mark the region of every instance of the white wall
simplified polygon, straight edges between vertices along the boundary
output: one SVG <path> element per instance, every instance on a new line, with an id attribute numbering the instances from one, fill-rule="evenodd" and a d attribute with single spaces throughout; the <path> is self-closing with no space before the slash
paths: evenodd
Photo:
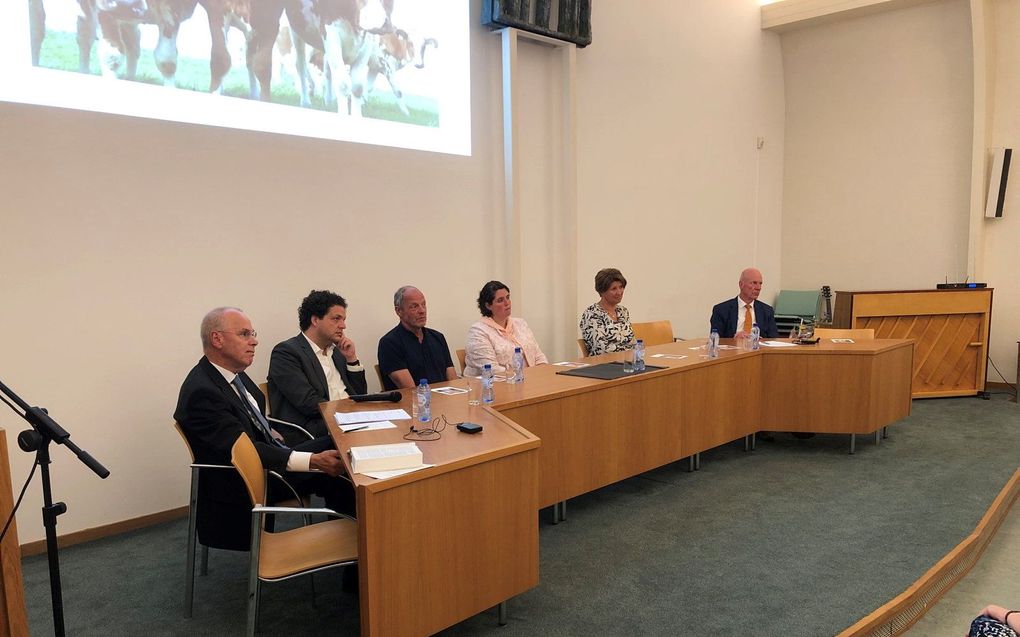
<path id="1" fill-rule="evenodd" d="M 581 224 L 578 235 L 578 310 L 595 301 L 593 276 L 602 267 L 619 267 L 629 281 L 624 301 L 634 321 L 671 319 L 676 334 L 690 338 L 707 334 L 711 305 L 736 293 L 740 269 L 756 263 L 764 272 L 766 287 L 762 297 L 770 299 L 780 288 L 779 240 L 783 143 L 783 81 L 777 36 L 760 30 L 760 10 L 756 2 L 681 2 L 661 0 L 643 2 L 638 12 L 631 3 L 609 2 L 597 4 L 596 45 L 584 52 L 579 97 L 580 108 Z M 758 136 L 767 141 L 760 152 L 755 146 Z"/>
<path id="2" fill-rule="evenodd" d="M 912 7 L 785 33 L 782 38 L 787 110 L 782 249 L 784 287 L 813 288 L 826 283 L 837 289 L 927 289 L 948 276 L 951 281 L 971 274 L 995 288 L 989 357 L 1008 382 L 1016 380 L 1017 339 L 1020 335 L 1020 251 L 1020 188 L 1015 187 L 1020 172 L 1014 164 L 1004 220 L 981 220 L 974 229 L 968 228 L 975 98 L 970 4 L 964 0 L 939 0 Z M 976 30 L 987 51 L 987 67 L 988 93 L 977 96 L 980 110 L 988 109 L 987 132 L 990 147 L 1020 147 L 1020 0 L 989 0 L 983 4 L 985 26 Z M 975 270 L 967 272 L 967 251 L 972 230 L 977 244 Z M 991 365 L 986 378 L 992 383 L 1003 380 Z M 984 194 L 987 182 L 978 185 Z"/>
<path id="3" fill-rule="evenodd" d="M 981 276 L 995 286 L 993 306 L 990 355 L 995 364 L 1009 382 L 1016 382 L 1017 341 L 1020 337 L 1020 237 L 1020 0 L 994 0 L 990 3 L 994 29 L 990 46 L 993 50 L 994 66 L 992 73 L 992 115 L 990 125 L 991 147 L 1013 147 L 1013 159 L 1002 220 L 988 219 L 984 221 L 984 256 Z M 988 374 L 989 382 L 1001 381 L 995 370 L 990 368 Z"/>
<path id="4" fill-rule="evenodd" d="M 476 26 L 472 37 L 473 157 L 467 158 L 0 104 L 0 225 L 3 241 L 0 257 L 0 378 L 34 404 L 41 404 L 113 473 L 101 482 L 59 447 L 53 451 L 55 495 L 70 506 L 58 525 L 62 534 L 186 504 L 186 455 L 170 424 L 179 384 L 199 356 L 198 322 L 216 304 L 240 305 L 250 314 L 262 340 L 250 375 L 264 379 L 271 346 L 296 332 L 296 306 L 311 287 L 329 287 L 348 297 L 350 329 L 364 363 L 373 364 L 377 339 L 395 323 L 390 301 L 393 290 L 405 283 L 418 284 L 429 299 L 430 325 L 445 332 L 455 349 L 478 314 L 473 301 L 484 280 L 505 277 L 499 38 Z M 522 54 L 528 103 L 521 144 L 527 152 L 523 259 L 549 265 L 515 302 L 515 312 L 528 318 L 555 358 L 577 353 L 553 333 L 564 333 L 577 316 L 561 308 L 581 308 L 594 298 L 589 279 L 599 267 L 615 264 L 631 279 L 627 300 L 636 321 L 671 317 L 682 335 L 704 333 L 710 304 L 734 292 L 739 267 L 756 260 L 778 290 L 783 103 L 778 37 L 761 33 L 756 1 L 644 2 L 640 15 L 617 2 L 599 4 L 594 17 L 595 45 L 578 52 L 581 226 L 575 235 L 556 215 L 563 184 L 557 182 L 560 99 L 542 94 L 559 82 L 559 59 L 532 50 Z M 33 486 L 18 517 L 21 542 L 42 538 L 39 490 Z M 12 473 L 16 485 L 27 475 L 31 460 L 12 443 L 23 423 L 3 408 L 0 421 L 13 448 Z M 572 244 L 578 251 L 579 291 L 553 283 Z M 753 145 L 757 135 L 768 141 L 760 154 Z"/>
<path id="5" fill-rule="evenodd" d="M 782 36 L 786 99 L 786 140 L 782 243 L 784 288 L 811 289 L 824 284 L 846 290 L 931 288 L 947 276 L 952 280 L 966 276 L 972 130 L 973 94 L 969 8 L 966 0 L 940 0 L 920 5 L 790 32 Z"/>

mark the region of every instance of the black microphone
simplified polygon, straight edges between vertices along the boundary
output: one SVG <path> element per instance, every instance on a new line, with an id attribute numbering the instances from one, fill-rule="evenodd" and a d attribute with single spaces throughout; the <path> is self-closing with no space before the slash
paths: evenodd
<path id="1" fill-rule="evenodd" d="M 402 398 L 401 392 L 397 391 L 390 391 L 388 392 L 384 392 L 372 394 L 354 395 L 349 396 L 350 399 L 356 402 L 385 401 L 392 402 L 399 402 Z"/>

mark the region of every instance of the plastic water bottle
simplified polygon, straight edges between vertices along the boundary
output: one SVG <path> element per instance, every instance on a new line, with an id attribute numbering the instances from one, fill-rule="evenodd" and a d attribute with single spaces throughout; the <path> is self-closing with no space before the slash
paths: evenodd
<path id="1" fill-rule="evenodd" d="M 759 350 L 760 346 L 760 329 L 757 323 L 754 323 L 752 327 L 750 335 L 751 345 L 751 350 L 755 351 Z"/>
<path id="2" fill-rule="evenodd" d="M 645 352 L 645 347 L 643 339 L 637 339 L 634 349 L 634 368 L 635 372 L 639 372 L 644 371 L 646 367 L 644 358 Z"/>
<path id="3" fill-rule="evenodd" d="M 719 335 L 718 330 L 713 328 L 709 337 L 707 346 L 709 359 L 715 359 L 719 357 Z"/>
<path id="4" fill-rule="evenodd" d="M 512 384 L 524 382 L 524 374 L 525 362 L 521 347 L 516 347 L 513 355 L 512 364 L 512 374 L 507 375 L 507 382 Z"/>
<path id="5" fill-rule="evenodd" d="M 493 373 L 491 364 L 485 364 L 483 368 L 482 379 L 482 403 L 487 404 L 492 404 L 494 400 Z"/>
<path id="6" fill-rule="evenodd" d="M 427 379 L 424 378 L 420 380 L 417 390 L 416 400 L 418 409 L 417 419 L 421 422 L 426 423 L 431 421 L 431 392 Z"/>

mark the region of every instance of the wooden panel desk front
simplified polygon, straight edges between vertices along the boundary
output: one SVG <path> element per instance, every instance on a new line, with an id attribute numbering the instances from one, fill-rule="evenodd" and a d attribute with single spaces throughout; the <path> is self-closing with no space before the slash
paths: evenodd
<path id="1" fill-rule="evenodd" d="M 561 376 L 557 366 L 529 368 L 523 385 L 496 385 L 496 409 L 543 440 L 538 453 L 540 506 L 548 506 L 762 430 L 858 434 L 871 433 L 910 414 L 910 372 L 913 346 L 909 340 L 871 340 L 848 344 L 820 343 L 816 345 L 748 351 L 724 350 L 716 361 L 703 358 L 702 341 L 688 341 L 647 348 L 648 362 L 668 369 L 610 381 Z M 622 353 L 584 359 L 592 363 L 622 360 Z M 653 357 L 657 353 L 687 355 L 682 360 Z"/>
<path id="2" fill-rule="evenodd" d="M 359 566 L 362 635 L 430 635 L 538 585 L 537 464 L 538 438 L 488 407 L 468 407 L 465 397 L 433 394 L 433 414 L 444 414 L 451 423 L 466 420 L 483 424 L 484 432 L 470 436 L 449 425 L 438 441 L 417 441 L 426 462 L 437 466 L 381 482 L 350 471 L 349 447 L 402 442 L 411 420 L 396 421 L 397 429 L 342 433 L 335 423 L 334 413 L 403 407 L 410 414 L 413 391 L 405 390 L 403 402 L 359 404 L 348 400 L 321 403 L 320 410 L 356 484 L 359 531 Z"/>

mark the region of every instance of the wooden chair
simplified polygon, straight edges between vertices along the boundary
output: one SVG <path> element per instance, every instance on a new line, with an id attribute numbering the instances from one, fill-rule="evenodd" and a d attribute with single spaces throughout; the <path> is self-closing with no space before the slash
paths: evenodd
<path id="1" fill-rule="evenodd" d="M 202 471 L 217 470 L 235 471 L 234 467 L 230 465 L 208 464 L 196 463 L 193 450 L 179 423 L 174 422 L 174 427 L 184 443 L 191 458 L 191 482 L 190 487 L 188 535 L 186 555 L 186 569 L 184 603 L 184 617 L 191 618 L 193 610 L 193 601 L 196 548 L 199 544 L 197 533 L 198 494 L 200 475 Z M 279 479 L 292 494 L 293 498 L 281 503 L 286 506 L 299 506 L 305 503 L 293 488 L 278 474 L 274 472 L 273 476 Z M 200 570 L 200 575 L 204 576 L 208 575 L 208 566 L 209 546 L 201 543 Z"/>
<path id="2" fill-rule="evenodd" d="M 268 386 L 268 381 L 258 384 L 259 389 L 263 393 L 265 400 L 266 412 L 267 417 L 272 414 L 270 400 L 270 396 Z"/>
<path id="3" fill-rule="evenodd" d="M 814 333 L 815 337 L 828 339 L 837 338 L 862 339 L 874 339 L 874 329 L 870 328 L 844 329 L 830 328 L 815 328 Z"/>
<path id="4" fill-rule="evenodd" d="M 578 338 L 577 341 L 579 349 L 581 353 L 582 357 L 586 357 L 590 356 L 589 349 L 586 342 L 583 338 Z"/>
<path id="5" fill-rule="evenodd" d="M 385 391 L 384 377 L 381 371 L 380 365 L 378 363 L 373 366 L 380 384 L 380 391 Z"/>
<path id="6" fill-rule="evenodd" d="M 252 540 L 250 558 L 247 623 L 247 635 L 254 636 L 256 628 L 260 585 L 264 581 L 280 581 L 322 570 L 356 564 L 358 556 L 358 525 L 356 520 L 327 508 L 307 509 L 280 506 L 272 507 L 266 506 L 266 473 L 254 445 L 248 436 L 241 434 L 233 445 L 231 461 L 243 479 L 252 503 Z M 266 515 L 302 515 L 321 514 L 333 518 L 323 522 L 279 532 L 266 531 Z"/>
<path id="7" fill-rule="evenodd" d="M 456 355 L 460 366 L 460 370 L 462 377 L 466 366 L 466 349 L 456 349 Z"/>
<path id="8" fill-rule="evenodd" d="M 670 320 L 662 320 L 653 322 L 637 323 L 631 323 L 636 339 L 642 339 L 646 347 L 649 346 L 674 342 L 673 332 Z"/>

